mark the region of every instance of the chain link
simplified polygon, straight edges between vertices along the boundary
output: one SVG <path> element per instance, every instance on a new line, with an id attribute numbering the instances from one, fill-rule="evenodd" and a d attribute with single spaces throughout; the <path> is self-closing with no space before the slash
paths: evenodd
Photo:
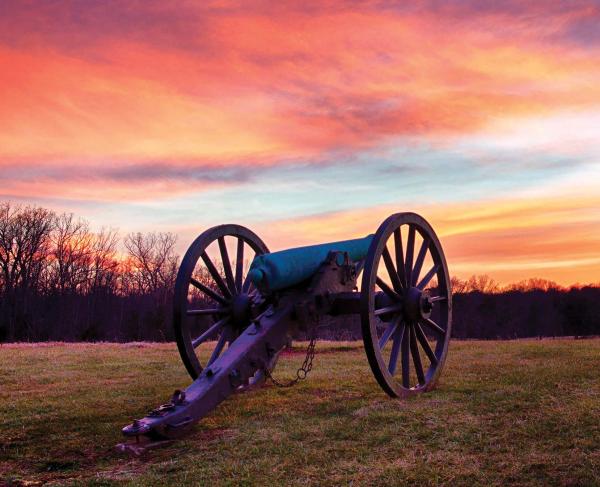
<path id="1" fill-rule="evenodd" d="M 287 382 L 281 382 L 274 378 L 269 370 L 265 368 L 265 376 L 270 379 L 274 385 L 283 388 L 292 387 L 300 381 L 305 379 L 308 374 L 312 369 L 313 365 L 313 360 L 315 355 L 316 337 L 316 332 L 312 337 L 307 348 L 306 356 L 301 367 L 297 369 L 295 378 Z"/>

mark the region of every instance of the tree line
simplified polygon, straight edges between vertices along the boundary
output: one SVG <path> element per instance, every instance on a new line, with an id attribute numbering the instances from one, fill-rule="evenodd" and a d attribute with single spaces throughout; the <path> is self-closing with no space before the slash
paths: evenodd
<path id="1" fill-rule="evenodd" d="M 587 336 L 600 335 L 600 283 L 585 285 L 576 284 L 569 287 L 564 287 L 552 281 L 539 278 L 531 278 L 503 286 L 487 275 L 476 275 L 464 280 L 454 277 L 450 278 L 453 297 L 453 316 L 452 337 L 462 339 L 509 339 L 533 337 Z M 321 326 L 320 334 L 325 338 L 337 340 L 353 340 L 361 338 L 360 321 L 357 317 Z"/>
<path id="2" fill-rule="evenodd" d="M 121 239 L 115 229 L 91 230 L 88 222 L 69 213 L 60 214 L 40 207 L 23 206 L 0 202 L 0 342 L 60 340 L 70 341 L 87 340 L 91 341 L 172 340 L 171 313 L 172 292 L 180 259 L 175 251 L 176 235 L 164 232 L 130 233 Z M 575 286 L 564 288 L 551 281 L 532 279 L 502 287 L 485 274 L 464 280 L 452 278 L 454 298 L 454 337 L 479 339 L 600 334 L 600 286 Z M 357 320 L 347 318 L 319 327 L 322 338 L 343 339 L 360 339 L 360 327 Z"/>
<path id="3" fill-rule="evenodd" d="M 122 241 L 126 254 L 119 252 L 120 239 L 116 230 L 104 228 L 97 232 L 91 231 L 88 222 L 67 213 L 59 214 L 40 207 L 20 206 L 5 202 L 0 205 L 0 341 L 69 340 L 163 340 L 171 338 L 170 323 L 171 294 L 178 267 L 178 257 L 175 252 L 176 235 L 169 233 L 129 233 Z"/>

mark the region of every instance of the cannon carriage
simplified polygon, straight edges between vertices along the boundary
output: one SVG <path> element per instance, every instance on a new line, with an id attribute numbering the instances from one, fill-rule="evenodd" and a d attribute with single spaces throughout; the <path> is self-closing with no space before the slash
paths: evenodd
<path id="1" fill-rule="evenodd" d="M 444 365 L 451 333 L 452 298 L 448 270 L 441 244 L 431 226 L 419 215 L 412 213 L 397 213 L 387 218 L 373 234 L 363 238 L 297 248 L 270 253 L 264 242 L 248 228 L 231 224 L 214 227 L 201 234 L 192 244 L 183 258 L 175 283 L 173 320 L 177 345 L 183 362 L 193 381 L 185 390 L 176 390 L 170 401 L 123 428 L 125 436 L 158 439 L 178 437 L 230 395 L 247 388 L 259 386 L 272 375 L 280 353 L 299 329 L 310 333 L 319 317 L 358 315 L 368 363 L 379 385 L 390 397 L 403 397 L 428 391 L 435 386 Z M 308 370 L 299 368 L 297 380 L 304 378 Z M 314 335 L 306 359 L 314 352 Z"/>

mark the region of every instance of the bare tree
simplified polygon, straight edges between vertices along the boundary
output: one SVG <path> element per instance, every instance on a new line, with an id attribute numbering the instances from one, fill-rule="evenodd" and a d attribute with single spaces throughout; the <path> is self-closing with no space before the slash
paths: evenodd
<path id="1" fill-rule="evenodd" d="M 540 278 L 529 278 L 509 285 L 506 288 L 507 291 L 519 291 L 523 292 L 537 290 L 545 291 L 554 290 L 558 290 L 562 289 L 560 285 L 553 281 Z"/>
<path id="2" fill-rule="evenodd" d="M 467 281 L 461 279 L 457 277 L 453 276 L 452 278 L 451 276 L 450 282 L 453 295 L 454 294 L 462 293 L 466 292 L 467 288 Z"/>
<path id="3" fill-rule="evenodd" d="M 119 263 L 116 256 L 116 249 L 119 239 L 117 230 L 102 228 L 94 237 L 92 247 L 91 277 L 89 287 L 89 292 L 95 293 L 102 289 L 112 292 L 116 291 Z"/>
<path id="4" fill-rule="evenodd" d="M 487 275 L 473 275 L 467 280 L 465 292 L 495 293 L 500 292 L 500 287 L 494 279 Z"/>
<path id="5" fill-rule="evenodd" d="M 170 233 L 153 233 L 143 234 L 138 232 L 129 234 L 124 241 L 129 254 L 128 265 L 131 284 L 136 292 L 142 294 L 154 294 L 173 287 L 177 271 L 178 258 L 174 251 L 177 236 Z"/>
<path id="6" fill-rule="evenodd" d="M 80 292 L 85 290 L 89 281 L 93 259 L 93 236 L 90 232 L 88 223 L 81 219 L 75 219 L 73 214 L 61 214 L 56 219 L 55 229 L 52 233 L 52 259 L 48 270 L 49 276 L 49 286 L 51 290 L 60 294 Z"/>
<path id="7" fill-rule="evenodd" d="M 46 209 L 35 207 L 11 207 L 10 203 L 0 204 L 0 268 L 2 272 L 4 288 L 8 290 L 19 288 L 34 288 L 38 286 L 40 274 L 46 263 L 50 245 L 50 236 L 55 222 L 54 213 Z"/>
<path id="8" fill-rule="evenodd" d="M 13 206 L 9 203 L 2 203 L 0 207 L 0 269 L 2 288 L 2 322 L 10 340 L 15 336 L 17 326 L 25 328 L 31 325 L 29 314 L 28 305 L 30 294 L 40 290 L 40 278 L 47 265 L 51 241 L 51 233 L 54 227 L 55 217 L 54 212 L 38 207 L 29 207 Z"/>

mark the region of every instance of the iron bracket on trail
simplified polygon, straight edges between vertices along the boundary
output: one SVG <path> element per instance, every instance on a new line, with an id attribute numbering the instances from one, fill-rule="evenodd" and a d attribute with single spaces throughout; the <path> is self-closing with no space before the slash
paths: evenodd
<path id="1" fill-rule="evenodd" d="M 183 390 L 176 390 L 170 400 L 122 429 L 124 435 L 144 440 L 163 441 L 179 437 L 228 397 L 236 392 L 261 385 L 274 369 L 280 353 L 298 331 L 306 331 L 323 316 L 359 316 L 367 358 L 376 380 L 389 396 L 400 397 L 432 390 L 440 374 L 447 352 L 451 329 L 452 299 L 447 264 L 439 241 L 430 225 L 421 217 L 413 213 L 398 213 L 387 218 L 373 235 L 357 239 L 290 249 L 271 253 L 259 237 L 246 228 L 231 224 L 214 227 L 202 233 L 192 244 L 182 260 L 174 290 L 174 326 L 178 349 L 185 365 L 194 382 Z M 248 257 L 252 257 L 251 265 L 247 268 Z"/>

